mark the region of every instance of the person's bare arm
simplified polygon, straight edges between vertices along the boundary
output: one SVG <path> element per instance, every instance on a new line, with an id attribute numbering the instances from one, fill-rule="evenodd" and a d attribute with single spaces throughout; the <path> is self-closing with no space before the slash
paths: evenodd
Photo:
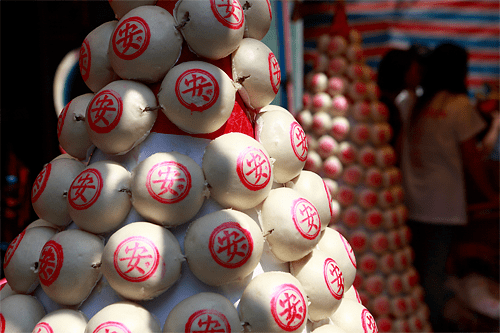
<path id="1" fill-rule="evenodd" d="M 500 128 L 500 120 L 499 111 L 493 111 L 492 116 L 492 121 L 489 129 L 482 141 L 482 150 L 484 157 L 488 157 L 491 153 L 495 146 L 498 139 Z"/>
<path id="2" fill-rule="evenodd" d="M 476 146 L 476 141 L 475 136 L 469 139 L 460 143 L 461 150 L 464 168 L 471 176 L 476 185 L 481 192 L 487 197 L 489 201 L 498 202 L 499 198 L 499 193 L 494 190 L 491 179 L 488 179 L 484 164 L 483 165 L 482 155 L 479 151 Z"/>

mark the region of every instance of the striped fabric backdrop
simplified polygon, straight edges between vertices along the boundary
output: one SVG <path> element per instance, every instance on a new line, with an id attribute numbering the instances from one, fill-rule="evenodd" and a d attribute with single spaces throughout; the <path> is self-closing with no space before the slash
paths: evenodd
<path id="1" fill-rule="evenodd" d="M 449 41 L 465 47 L 470 54 L 468 84 L 472 92 L 480 90 L 483 83 L 489 83 L 498 84 L 500 75 L 500 4 L 499 0 L 365 0 L 345 0 L 345 6 L 349 27 L 358 30 L 363 38 L 363 47 L 366 61 L 372 68 L 377 68 L 382 55 L 390 48 L 406 48 L 413 44 L 432 48 L 444 41 Z M 304 20 L 305 53 L 315 46 L 314 37 L 326 27 L 333 17 L 330 6 Z"/>

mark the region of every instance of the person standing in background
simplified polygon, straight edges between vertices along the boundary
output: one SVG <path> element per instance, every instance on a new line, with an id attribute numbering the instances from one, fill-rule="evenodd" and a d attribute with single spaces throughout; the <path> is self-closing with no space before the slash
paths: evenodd
<path id="1" fill-rule="evenodd" d="M 418 51 L 417 46 L 413 46 L 408 49 L 391 49 L 384 55 L 379 64 L 377 72 L 377 84 L 381 93 L 379 101 L 383 103 L 387 106 L 389 113 L 389 117 L 388 122 L 393 131 L 393 136 L 389 144 L 396 149 L 398 161 L 396 166 L 400 167 L 401 145 L 401 138 L 403 123 L 407 118 L 410 110 L 415 103 L 416 99 L 416 91 L 420 84 L 423 68 L 423 57 Z"/>
<path id="2" fill-rule="evenodd" d="M 402 155 L 401 166 L 404 184 L 406 202 L 409 212 L 408 224 L 412 232 L 412 246 L 415 252 L 415 265 L 426 293 L 425 300 L 430 309 L 430 320 L 435 332 L 448 331 L 443 316 L 443 311 L 446 301 L 446 292 L 444 285 L 446 278 L 446 262 L 449 255 L 453 237 L 467 221 L 464 172 L 468 171 L 478 187 L 490 201 L 498 201 L 498 193 L 493 188 L 484 171 L 480 153 L 477 147 L 476 135 L 485 128 L 485 123 L 468 100 L 466 82 L 468 58 L 467 51 L 461 47 L 447 42 L 436 47 L 427 58 L 426 68 L 421 85 L 424 92 L 418 99 L 403 129 Z"/>

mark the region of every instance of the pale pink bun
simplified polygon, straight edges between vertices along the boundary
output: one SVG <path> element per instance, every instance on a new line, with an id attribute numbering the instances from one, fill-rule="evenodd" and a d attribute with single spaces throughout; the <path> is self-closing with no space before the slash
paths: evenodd
<path id="1" fill-rule="evenodd" d="M 325 159 L 332 155 L 336 154 L 339 148 L 338 143 L 334 138 L 327 134 L 325 134 L 318 139 L 318 146 L 317 151 L 322 158 Z"/>
<path id="2" fill-rule="evenodd" d="M 377 317 L 376 321 L 379 332 L 392 332 L 392 320 L 388 317 L 384 316 L 382 317 Z"/>
<path id="3" fill-rule="evenodd" d="M 234 132 L 225 134 L 211 141 L 206 148 L 203 158 L 202 167 L 206 180 L 210 188 L 210 196 L 225 208 L 231 207 L 236 209 L 243 210 L 254 207 L 263 201 L 271 190 L 274 179 L 271 160 L 263 145 L 249 136 L 241 133 Z M 252 168 L 256 164 L 262 166 L 256 169 Z"/>
<path id="4" fill-rule="evenodd" d="M 184 252 L 191 272 L 201 281 L 210 286 L 220 286 L 232 282 L 241 281 L 246 277 L 251 274 L 258 264 L 262 255 L 264 246 L 264 238 L 258 224 L 247 214 L 231 209 L 224 209 L 202 216 L 191 223 L 185 235 L 184 244 Z M 240 241 L 231 244 L 236 247 L 232 255 L 226 246 L 231 240 L 224 241 L 227 234 L 231 234 Z"/>
<path id="5" fill-rule="evenodd" d="M 370 138 L 370 132 L 369 125 L 365 123 L 358 123 L 353 126 L 353 127 L 350 134 L 351 140 L 355 143 L 360 146 L 362 146 L 368 142 Z"/>
<path id="6" fill-rule="evenodd" d="M 353 188 L 347 185 L 341 185 L 339 189 L 337 196 L 337 200 L 342 206 L 346 207 L 351 205 L 356 201 L 357 195 Z"/>
<path id="7" fill-rule="evenodd" d="M 378 266 L 381 271 L 386 274 L 388 274 L 392 272 L 394 268 L 395 264 L 394 257 L 391 253 L 386 253 L 380 257 Z"/>
<path id="8" fill-rule="evenodd" d="M 328 93 L 324 92 L 318 92 L 313 95 L 312 102 L 312 108 L 314 112 L 329 112 L 332 106 L 332 98 Z"/>
<path id="9" fill-rule="evenodd" d="M 342 223 L 350 228 L 357 228 L 361 222 L 363 217 L 363 212 L 359 207 L 355 205 L 352 205 L 346 208 L 345 208 L 341 215 L 341 219 Z"/>
<path id="10" fill-rule="evenodd" d="M 393 131 L 392 133 L 392 129 L 388 123 L 384 122 L 380 122 L 373 125 L 371 130 L 370 137 L 372 143 L 376 146 L 380 146 L 385 145 L 389 142 L 392 137 Z"/>
<path id="11" fill-rule="evenodd" d="M 51 223 L 59 227 L 63 227 L 67 225 L 72 221 L 68 211 L 67 194 L 73 180 L 85 169 L 85 165 L 76 159 L 70 158 L 56 158 L 44 166 L 37 176 L 32 186 L 31 197 L 32 206 L 38 217 Z"/>
<path id="12" fill-rule="evenodd" d="M 377 230 L 382 226 L 383 220 L 383 212 L 376 208 L 373 208 L 368 210 L 365 214 L 364 219 L 364 224 L 368 229 L 373 230 Z"/>
<path id="13" fill-rule="evenodd" d="M 367 84 L 367 96 L 370 100 L 375 101 L 377 101 L 380 97 L 380 90 L 377 84 L 373 81 L 369 81 Z"/>
<path id="14" fill-rule="evenodd" d="M 85 118 L 85 123 L 91 142 L 105 153 L 113 155 L 121 155 L 125 154 L 134 148 L 146 139 L 150 132 L 156 120 L 158 111 L 158 106 L 156 97 L 152 90 L 146 85 L 137 81 L 123 80 L 118 80 L 110 83 L 101 89 L 94 97 L 88 106 Z M 108 110 L 103 111 L 103 104 Z"/>
<path id="15" fill-rule="evenodd" d="M 102 254 L 102 264 L 101 269 L 105 278 L 116 293 L 127 299 L 138 301 L 153 299 L 166 291 L 180 278 L 181 264 L 184 260 L 179 244 L 172 232 L 161 226 L 147 222 L 135 222 L 126 225 L 115 232 L 109 239 Z M 129 267 L 131 263 L 127 249 L 140 247 L 145 258 L 134 263 L 138 266 Z"/>
<path id="16" fill-rule="evenodd" d="M 327 112 L 321 111 L 314 114 L 313 117 L 312 129 L 315 134 L 319 136 L 323 135 L 329 131 L 332 125 L 332 118 Z"/>
<path id="17" fill-rule="evenodd" d="M 86 332 L 99 332 L 102 328 L 105 333 L 108 329 L 111 332 L 136 332 L 147 333 L 160 332 L 161 330 L 160 326 L 155 317 L 147 310 L 142 306 L 130 301 L 120 301 L 106 306 L 97 312 L 89 321 L 86 328 Z"/>
<path id="18" fill-rule="evenodd" d="M 289 273 L 279 272 L 266 272 L 253 278 L 243 292 L 238 307 L 240 321 L 245 324 L 247 330 L 257 332 L 274 332 L 278 331 L 297 332 L 301 332 L 306 328 L 308 313 L 308 307 L 306 293 L 301 283 Z M 283 309 L 283 304 L 279 302 L 286 296 L 294 298 L 297 311 L 294 318 L 288 318 L 282 313 Z"/>
<path id="19" fill-rule="evenodd" d="M 346 59 L 343 57 L 336 57 L 330 60 L 329 61 L 327 67 L 327 74 L 330 76 L 335 76 L 344 74 L 345 70 L 346 70 L 347 64 Z"/>
<path id="20" fill-rule="evenodd" d="M 349 89 L 349 95 L 353 101 L 359 101 L 367 97 L 368 92 L 366 83 L 359 81 L 354 81 L 350 84 Z"/>
<path id="21" fill-rule="evenodd" d="M 339 94 L 343 94 L 345 91 L 347 83 L 346 84 L 345 78 L 344 80 L 342 76 L 334 76 L 329 78 L 328 83 L 327 92 L 331 95 L 333 96 Z"/>
<path id="22" fill-rule="evenodd" d="M 85 124 L 86 109 L 95 94 L 87 93 L 82 95 L 78 96 L 73 99 L 66 105 L 58 116 L 57 131 L 59 143 L 60 145 L 66 153 L 80 160 L 84 160 L 87 158 L 87 154 L 92 145 L 92 143 L 88 134 Z"/>
<path id="23" fill-rule="evenodd" d="M 373 190 L 367 188 L 362 190 L 361 191 L 358 196 L 358 204 L 365 209 L 369 209 L 373 208 L 377 205 L 378 201 L 378 197 L 376 192 Z"/>
<path id="24" fill-rule="evenodd" d="M 316 208 L 313 204 L 297 191 L 291 188 L 281 187 L 272 190 L 262 204 L 261 215 L 262 228 L 272 253 L 280 260 L 285 262 L 297 260 L 304 257 L 316 246 L 320 239 L 321 225 L 320 217 Z"/>
<path id="25" fill-rule="evenodd" d="M 392 230 L 388 232 L 389 248 L 390 249 L 394 251 L 395 250 L 401 249 L 402 245 L 402 240 L 400 235 L 398 231 L 396 230 Z"/>
<path id="26" fill-rule="evenodd" d="M 279 106 L 273 105 L 269 105 L 261 109 L 256 118 L 254 127 L 255 131 L 255 139 L 262 144 L 268 153 L 271 159 L 274 159 L 273 167 L 274 181 L 278 183 L 284 183 L 298 176 L 305 165 L 309 148 L 306 134 L 300 125 L 289 111 Z"/>
<path id="27" fill-rule="evenodd" d="M 327 47 L 327 52 L 330 57 L 334 57 L 344 53 L 347 47 L 347 42 L 344 37 L 340 36 L 341 35 L 336 35 L 331 38 L 329 43 Z"/>
<path id="28" fill-rule="evenodd" d="M 314 205 L 318 212 L 320 218 L 322 231 L 331 223 L 334 213 L 332 203 L 332 198 L 330 190 L 327 185 L 318 174 L 304 169 L 297 177 L 285 184 L 286 187 L 289 187 L 297 191 Z"/>
<path id="29" fill-rule="evenodd" d="M 330 156 L 323 162 L 322 169 L 324 175 L 335 180 L 339 178 L 341 175 L 343 171 L 343 169 L 341 161 L 335 156 Z"/>
<path id="30" fill-rule="evenodd" d="M 44 246 L 40 254 L 39 263 L 40 263 L 38 272 L 41 286 L 46 295 L 52 300 L 61 305 L 79 305 L 88 297 L 101 277 L 102 274 L 99 268 L 104 247 L 104 240 L 96 235 L 77 229 L 68 229 L 55 234 Z"/>
<path id="31" fill-rule="evenodd" d="M 400 294 L 403 290 L 403 284 L 401 278 L 399 274 L 394 273 L 389 276 L 387 280 L 387 289 L 389 293 L 393 296 L 396 296 Z M 406 307 L 406 301 L 405 303 L 403 298 L 403 300 L 404 304 Z"/>
<path id="32" fill-rule="evenodd" d="M 360 254 L 366 251 L 366 250 L 368 246 L 368 237 L 367 233 L 361 230 L 357 230 L 353 232 L 352 232 L 349 237 L 349 242 L 355 252 L 355 253 Z M 361 268 L 363 272 L 363 264 L 364 262 L 366 266 L 366 261 L 362 261 L 364 257 L 361 257 Z"/>
<path id="33" fill-rule="evenodd" d="M 356 277 L 356 258 L 352 247 L 342 234 L 336 230 L 330 227 L 329 227 L 322 231 L 322 235 L 317 247 L 334 259 L 341 269 L 344 281 L 345 290 L 349 290 L 353 284 Z"/>
<path id="34" fill-rule="evenodd" d="M 371 238 L 371 247 L 372 251 L 378 254 L 380 254 L 384 252 L 388 249 L 388 240 L 386 235 L 385 232 L 376 232 Z"/>
<path id="35" fill-rule="evenodd" d="M 339 95 L 335 95 L 332 99 L 332 106 L 330 112 L 335 116 L 342 116 L 346 115 L 347 112 L 349 107 L 349 103 L 346 98 L 345 96 L 338 94 Z"/>
<path id="36" fill-rule="evenodd" d="M 290 263 L 290 273 L 297 278 L 304 288 L 310 302 L 309 307 L 309 319 L 314 322 L 325 319 L 339 307 L 344 296 L 345 286 L 342 271 L 334 259 L 326 253 L 318 249 L 315 249 L 302 259 Z"/>
<path id="37" fill-rule="evenodd" d="M 320 73 L 311 73 L 311 74 L 307 76 L 307 86 L 306 88 L 313 93 L 324 92 L 327 90 L 328 86 L 328 78 L 326 74 L 322 72 L 318 72 Z"/>
<path id="38" fill-rule="evenodd" d="M 383 209 L 387 209 L 393 206 L 394 202 L 394 198 L 391 191 L 388 189 L 384 189 L 380 191 L 378 195 L 378 203 L 379 207 Z"/>
<path id="39" fill-rule="evenodd" d="M 246 0 L 248 5 L 243 7 L 245 19 L 245 28 L 244 37 L 253 38 L 258 40 L 262 40 L 266 35 L 271 25 L 272 19 L 272 10 L 271 5 L 269 0 Z"/>
<path id="40" fill-rule="evenodd" d="M 371 253 L 367 253 L 362 256 L 361 257 L 359 261 L 360 261 L 359 267 L 361 271 L 365 274 L 371 274 L 375 272 L 377 270 L 378 264 L 377 256 Z"/>
<path id="41" fill-rule="evenodd" d="M 366 122 L 370 120 L 370 104 L 366 101 L 362 100 L 354 103 L 352 110 L 352 115 L 355 120 L 362 122 Z"/>
<path id="42" fill-rule="evenodd" d="M 384 294 L 382 294 L 374 298 L 371 304 L 373 308 L 374 313 L 378 316 L 386 316 L 390 314 L 390 301 L 388 297 Z"/>
<path id="43" fill-rule="evenodd" d="M 102 89 L 104 86 L 113 81 L 119 79 L 119 77 L 112 68 L 109 58 L 108 53 L 109 42 L 112 36 L 113 32 L 117 25 L 118 21 L 114 20 L 102 24 L 90 32 L 86 37 L 81 46 L 80 51 L 79 65 L 82 78 L 89 89 L 94 93 Z M 124 3 L 127 1 L 119 1 L 118 2 Z"/>
<path id="44" fill-rule="evenodd" d="M 404 298 L 400 297 L 396 297 L 391 300 L 392 315 L 396 317 L 397 318 L 404 318 L 406 315 L 408 311 Z M 407 331 L 406 327 L 404 330 L 398 332 L 405 332 Z M 409 325 L 407 321 L 405 321 L 405 325 Z"/>
<path id="45" fill-rule="evenodd" d="M 342 175 L 342 180 L 347 184 L 353 186 L 355 186 L 361 183 L 361 182 L 364 177 L 363 172 L 364 174 L 364 171 L 362 167 L 356 164 L 351 164 L 346 167 Z"/>
<path id="46" fill-rule="evenodd" d="M 338 156 L 341 162 L 345 165 L 351 164 L 352 163 L 356 161 L 358 155 L 358 151 L 356 147 L 351 143 L 347 141 L 345 141 L 340 143 L 339 148 L 340 150 Z"/>
<path id="47" fill-rule="evenodd" d="M 232 302 L 224 296 L 214 292 L 200 292 L 184 299 L 177 304 L 169 313 L 163 327 L 163 331 L 168 332 L 174 332 L 195 331 L 204 325 L 204 320 L 212 320 L 217 327 L 223 331 L 238 330 L 242 330 L 242 324 L 239 319 L 238 313 Z"/>
<path id="48" fill-rule="evenodd" d="M 376 151 L 372 146 L 366 145 L 361 148 L 358 155 L 358 161 L 363 167 L 368 168 L 374 166 L 376 162 Z"/>
<path id="49" fill-rule="evenodd" d="M 175 27 L 174 17 L 166 10 L 158 6 L 141 6 L 131 10 L 121 18 L 109 40 L 108 54 L 110 63 L 115 73 L 123 79 L 143 82 L 148 84 L 159 82 L 176 62 L 180 54 L 183 40 L 181 34 Z M 133 32 L 132 40 L 124 39 L 120 36 Z"/>
<path id="50" fill-rule="evenodd" d="M 239 89 L 240 95 L 247 106 L 253 109 L 257 110 L 271 103 L 274 99 L 279 90 L 281 82 L 281 70 L 277 58 L 268 46 L 259 40 L 251 38 L 244 38 L 237 49 L 231 54 L 232 68 L 232 79 L 243 87 Z"/>
<path id="51" fill-rule="evenodd" d="M 68 192 L 68 211 L 74 223 L 82 230 L 97 234 L 109 232 L 118 228 L 128 215 L 132 206 L 130 198 L 130 185 L 132 177 L 130 172 L 123 166 L 119 163 L 107 160 L 90 163 L 75 179 L 71 185 Z"/>
<path id="52" fill-rule="evenodd" d="M 375 167 L 371 167 L 366 171 L 365 175 L 365 179 L 364 184 L 369 187 L 375 189 L 381 187 L 383 179 L 381 170 L 379 168 Z M 363 151 L 361 151 L 360 154 L 361 155 Z"/>
<path id="53" fill-rule="evenodd" d="M 402 177 L 400 169 L 396 167 L 389 167 L 384 170 L 383 177 L 383 184 L 385 187 L 389 187 L 394 185 L 398 185 L 402 183 Z"/>
<path id="54" fill-rule="evenodd" d="M 305 164 L 304 169 L 307 170 L 315 172 L 319 172 L 322 168 L 323 166 L 323 162 L 321 158 L 318 153 L 313 150 L 312 150 L 308 152 L 308 155 Z"/>
<path id="55" fill-rule="evenodd" d="M 341 116 L 337 116 L 332 119 L 332 124 L 331 128 L 330 133 L 337 141 L 341 141 L 345 139 L 347 136 L 349 132 L 350 128 L 350 124 L 348 120 L 345 117 Z"/>
<path id="56" fill-rule="evenodd" d="M 383 276 L 379 274 L 373 274 L 375 275 L 371 275 L 365 280 L 364 287 L 364 288 L 372 297 L 380 295 L 384 290 L 385 288 L 385 281 Z"/>
<path id="57" fill-rule="evenodd" d="M 307 131 L 311 129 L 313 122 L 313 116 L 311 112 L 308 110 L 306 109 L 299 112 L 296 117 L 297 120 L 304 130 Z"/>
<path id="58" fill-rule="evenodd" d="M 372 101 L 369 105 L 370 113 L 372 120 L 376 122 L 385 122 L 388 120 L 389 116 L 389 112 L 388 108 L 384 103 L 377 101 Z"/>
<path id="59" fill-rule="evenodd" d="M 234 107 L 236 96 L 236 88 L 228 75 L 218 67 L 203 61 L 188 61 L 174 66 L 163 79 L 158 96 L 158 101 L 168 119 L 181 129 L 189 133 L 212 133 L 224 125 L 229 118 Z M 205 80 L 205 86 L 195 91 L 196 84 L 195 80 Z"/>
<path id="60" fill-rule="evenodd" d="M 363 57 L 363 50 L 360 44 L 354 43 L 356 44 L 350 44 L 347 49 L 346 51 L 346 55 L 347 59 L 351 62 L 363 62 L 364 58 Z"/>

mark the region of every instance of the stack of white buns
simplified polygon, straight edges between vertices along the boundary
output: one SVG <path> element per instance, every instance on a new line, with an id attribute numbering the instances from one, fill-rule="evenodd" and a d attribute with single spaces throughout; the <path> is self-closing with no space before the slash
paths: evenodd
<path id="1" fill-rule="evenodd" d="M 400 169 L 396 165 L 395 149 L 390 145 L 392 134 L 387 106 L 379 101 L 379 91 L 375 81 L 376 72 L 364 62 L 360 34 L 351 28 L 349 36 L 333 35 L 323 35 L 317 39 L 314 61 L 310 64 L 312 71 L 306 74 L 306 90 L 303 95 L 303 109 L 297 113 L 296 118 L 306 132 L 310 148 L 305 168 L 318 173 L 329 186 L 333 199 L 339 203 L 339 217 L 330 225 L 344 235 L 350 243 L 357 258 L 358 268 L 354 285 L 358 290 L 362 303 L 374 315 L 379 331 L 410 332 L 430 331 L 427 306 L 423 301 L 423 290 L 418 281 L 418 274 L 412 265 L 413 253 L 409 244 L 411 233 L 406 224 L 407 210 L 404 204 L 404 194 Z"/>
<path id="2" fill-rule="evenodd" d="M 140 1 L 110 0 L 117 19 L 95 28 L 83 41 L 80 52 L 80 72 L 90 91 L 71 100 L 59 113 L 58 135 L 61 148 L 66 152 L 44 165 L 32 187 L 32 206 L 39 217 L 11 242 L 4 260 L 6 281 L 1 288 L 0 332 L 131 333 L 166 332 L 378 332 L 373 315 L 363 306 L 355 289 L 356 260 L 349 242 L 329 225 L 336 217 L 338 205 L 331 197 L 329 187 L 318 174 L 304 169 L 309 151 L 305 131 L 289 111 L 271 103 L 279 90 L 281 73 L 274 53 L 261 41 L 272 23 L 272 9 L 269 0 L 212 0 Z"/>

